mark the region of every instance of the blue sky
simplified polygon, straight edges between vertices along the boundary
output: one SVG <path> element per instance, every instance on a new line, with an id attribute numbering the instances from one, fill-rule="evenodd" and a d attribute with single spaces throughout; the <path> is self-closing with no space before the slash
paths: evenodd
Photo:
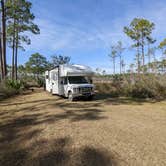
<path id="1" fill-rule="evenodd" d="M 123 32 L 123 27 L 129 24 L 134 17 L 142 17 L 148 19 L 156 24 L 156 27 L 152 35 L 159 41 L 156 44 L 166 37 L 166 19 L 165 15 L 166 13 L 166 0 L 93 0 L 31 0 L 33 6 L 32 11 L 36 17 L 35 21 L 38 25 L 41 31 L 41 35 L 30 35 L 31 39 L 31 45 L 26 47 L 26 52 L 19 51 L 19 59 L 18 57 L 19 64 L 25 63 L 32 53 L 38 52 L 48 58 L 55 54 L 63 54 L 71 57 L 71 61 L 74 63 L 82 64 L 90 66 L 94 68 L 100 68 L 105 69 L 108 73 L 112 72 L 112 64 L 108 56 L 110 49 L 110 45 L 115 44 L 119 40 L 123 41 L 124 47 L 128 47 L 131 43 L 131 41 Z M 126 63 L 128 64 L 133 62 L 133 58 L 134 52 L 130 50 L 126 50 L 123 54 Z M 11 52 L 8 49 L 8 63 L 10 63 Z"/>

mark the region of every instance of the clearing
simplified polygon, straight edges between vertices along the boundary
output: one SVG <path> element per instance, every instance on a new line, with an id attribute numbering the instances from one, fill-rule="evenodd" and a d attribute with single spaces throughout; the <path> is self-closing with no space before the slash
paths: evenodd
<path id="1" fill-rule="evenodd" d="M 144 102 L 121 99 L 112 99 L 105 96 L 98 97 L 93 101 L 81 101 L 71 102 L 57 96 L 53 96 L 40 89 L 35 89 L 35 92 L 28 92 L 24 94 L 4 100 L 0 102 L 0 165 L 5 166 L 35 166 L 44 165 L 51 166 L 55 165 L 68 166 L 94 166 L 117 165 L 134 165 L 142 166 L 147 165 L 154 166 L 158 165 L 162 166 L 166 166 L 166 102 Z"/>

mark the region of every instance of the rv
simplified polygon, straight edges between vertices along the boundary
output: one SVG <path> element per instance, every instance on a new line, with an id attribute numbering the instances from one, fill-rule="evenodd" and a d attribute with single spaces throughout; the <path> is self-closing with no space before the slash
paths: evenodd
<path id="1" fill-rule="evenodd" d="M 46 89 L 48 92 L 69 98 L 70 101 L 73 101 L 75 98 L 80 97 L 85 97 L 88 99 L 92 99 L 94 95 L 94 86 L 92 83 L 92 77 L 94 73 L 90 67 L 79 65 L 75 65 L 63 64 L 65 65 L 60 65 L 53 69 L 54 70 L 46 71 L 45 73 Z"/>

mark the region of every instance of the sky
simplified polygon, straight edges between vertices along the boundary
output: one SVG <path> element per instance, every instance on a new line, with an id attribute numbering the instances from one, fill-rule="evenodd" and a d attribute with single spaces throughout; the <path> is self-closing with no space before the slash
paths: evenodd
<path id="1" fill-rule="evenodd" d="M 18 63 L 21 64 L 25 63 L 29 58 L 31 54 L 38 52 L 43 55 L 49 60 L 52 55 L 59 54 L 71 57 L 71 63 L 80 64 L 91 66 L 93 69 L 100 68 L 104 70 L 108 73 L 112 73 L 113 69 L 112 63 L 108 55 L 110 52 L 110 46 L 114 44 L 118 41 L 122 41 L 124 47 L 129 48 L 132 42 L 123 32 L 123 27 L 129 25 L 133 18 L 138 17 L 147 19 L 155 23 L 155 29 L 152 36 L 157 40 L 156 45 L 166 37 L 166 16 L 165 18 L 166 10 L 166 0 L 93 0 L 29 0 L 33 3 L 32 10 L 36 18 L 35 17 L 35 23 L 40 27 L 40 35 L 29 34 L 31 41 L 31 45 L 25 46 L 26 50 L 24 52 L 20 50 L 19 52 Z M 134 51 L 127 49 L 122 53 L 126 64 L 134 63 Z M 11 63 L 11 50 L 8 48 L 8 55 L 7 59 L 9 64 Z"/>

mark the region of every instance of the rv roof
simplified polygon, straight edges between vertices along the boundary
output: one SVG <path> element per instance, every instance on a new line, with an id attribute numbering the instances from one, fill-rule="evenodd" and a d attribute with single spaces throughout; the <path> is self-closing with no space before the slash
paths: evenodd
<path id="1" fill-rule="evenodd" d="M 86 76 L 93 75 L 93 72 L 91 68 L 87 66 L 79 65 L 70 65 L 66 64 L 68 65 L 60 65 L 60 76 Z"/>

